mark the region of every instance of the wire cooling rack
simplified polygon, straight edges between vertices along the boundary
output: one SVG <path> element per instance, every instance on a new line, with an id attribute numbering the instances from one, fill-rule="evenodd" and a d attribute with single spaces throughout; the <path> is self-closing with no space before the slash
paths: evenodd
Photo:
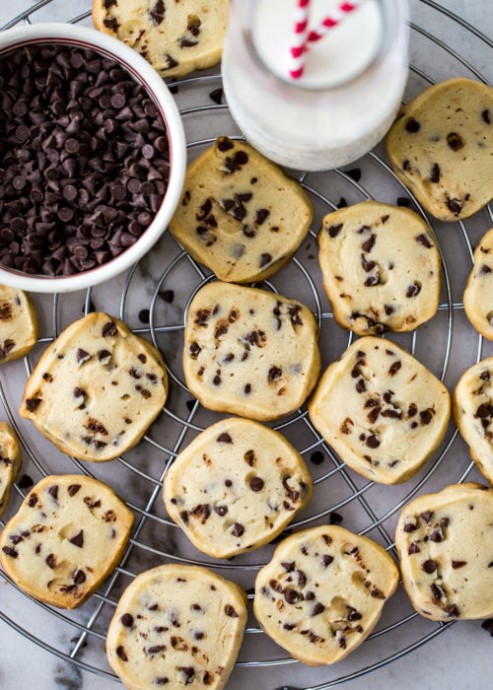
<path id="1" fill-rule="evenodd" d="M 213 278 L 166 233 L 158 245 L 125 275 L 86 292 L 60 296 L 35 296 L 42 332 L 34 351 L 22 361 L 3 366 L 0 373 L 0 399 L 4 409 L 0 412 L 15 428 L 23 444 L 23 472 L 7 515 L 13 514 L 28 489 L 29 479 L 36 481 L 47 474 L 79 472 L 109 482 L 126 501 L 136 516 L 132 538 L 119 566 L 96 594 L 77 612 L 63 612 L 29 598 L 0 570 L 4 584 L 0 619 L 40 647 L 81 668 L 118 682 L 107 664 L 103 648 L 107 627 L 121 593 L 138 572 L 165 562 L 184 562 L 209 566 L 245 586 L 251 603 L 255 573 L 270 558 L 274 545 L 224 561 L 213 560 L 196 551 L 166 515 L 160 494 L 162 478 L 178 453 L 219 415 L 204 410 L 185 388 L 181 366 L 184 315 L 193 294 Z M 17 415 L 24 383 L 41 352 L 68 323 L 95 308 L 123 318 L 134 331 L 151 339 L 166 357 L 172 390 L 162 415 L 136 449 L 108 464 L 87 464 L 61 454 Z M 294 259 L 262 287 L 303 300 L 314 312 L 320 325 L 322 358 L 325 366 L 341 354 L 353 338 L 335 324 L 323 291 L 316 256 L 316 236 L 323 215 L 341 206 L 373 198 L 389 203 L 410 206 L 429 222 L 438 238 L 443 261 L 443 288 L 438 312 L 434 319 L 411 334 L 390 334 L 390 338 L 404 346 L 452 388 L 461 372 L 493 351 L 474 331 L 463 314 L 462 293 L 471 264 L 473 246 L 493 222 L 491 206 L 466 222 L 446 224 L 432 220 L 392 173 L 381 146 L 347 169 L 321 173 L 292 172 L 308 191 L 315 209 L 314 227 Z M 479 478 L 452 424 L 439 450 L 415 478 L 398 487 L 381 486 L 365 480 L 346 468 L 317 434 L 303 408 L 275 426 L 300 450 L 313 474 L 316 492 L 310 505 L 286 531 L 334 521 L 377 540 L 394 556 L 393 530 L 402 506 L 415 495 L 470 478 Z M 308 669 L 292 659 L 260 631 L 251 613 L 239 660 L 228 687 L 242 690 L 255 684 L 268 690 L 283 684 L 309 690 L 324 690 L 378 669 L 426 643 L 451 625 L 428 621 L 415 614 L 401 588 L 387 605 L 378 628 L 356 652 L 335 667 Z M 455 30 L 464 44 L 481 52 L 493 47 L 491 39 L 431 0 L 411 0 L 421 22 L 412 26 L 410 78 L 406 92 L 406 101 L 431 84 L 453 76 L 464 76 L 486 82 L 480 71 L 445 42 L 422 26 Z M 211 71 L 172 84 L 184 121 L 190 157 L 195 157 L 219 135 L 240 136 L 222 96 L 220 73 Z M 54 18 L 90 25 L 90 0 L 40 0 L 1 28 L 50 20 Z"/>

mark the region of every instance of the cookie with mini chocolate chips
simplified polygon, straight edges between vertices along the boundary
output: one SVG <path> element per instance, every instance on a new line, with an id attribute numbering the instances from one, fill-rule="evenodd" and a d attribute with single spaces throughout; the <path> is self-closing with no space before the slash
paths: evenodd
<path id="1" fill-rule="evenodd" d="M 261 627 L 274 641 L 303 663 L 310 665 L 332 664 L 344 658 L 358 647 L 371 632 L 379 620 L 384 604 L 393 595 L 399 580 L 398 570 L 392 559 L 382 547 L 372 540 L 355 534 L 341 527 L 326 525 L 298 532 L 284 540 L 277 548 L 270 562 L 259 571 L 255 585 L 254 612 Z"/>
<path id="2" fill-rule="evenodd" d="M 484 234 L 474 252 L 474 265 L 469 275 L 463 298 L 465 312 L 473 327 L 482 335 L 489 340 L 493 340 L 493 310 L 490 297 L 493 293 L 493 228 Z"/>
<path id="3" fill-rule="evenodd" d="M 15 433 L 9 425 L 4 422 L 0 422 L 0 517 L 5 511 L 8 504 L 12 485 L 18 475 L 21 465 L 21 454 L 19 442 Z"/>
<path id="4" fill-rule="evenodd" d="M 188 0 L 184 3 L 173 0 L 93 0 L 92 15 L 94 26 L 105 33 L 118 38 L 141 54 L 163 77 L 178 77 L 183 76 L 196 69 L 205 69 L 215 65 L 220 61 L 229 17 L 229 0 Z"/>
<path id="5" fill-rule="evenodd" d="M 493 198 L 493 158 L 491 154 L 493 146 L 493 89 L 485 84 L 458 77 L 430 87 L 404 106 L 386 138 L 387 150 L 394 172 L 430 213 L 440 220 L 453 221 L 466 218 L 474 214 Z"/>
<path id="6" fill-rule="evenodd" d="M 149 342 L 133 334 L 122 321 L 101 312 L 94 312 L 73 323 L 46 349 L 26 383 L 20 414 L 33 422 L 38 429 L 64 452 L 79 459 L 100 462 L 111 460 L 138 443 L 150 425 L 162 410 L 168 392 L 168 380 L 162 355 Z"/>
<path id="7" fill-rule="evenodd" d="M 182 199 L 170 223 L 170 231 L 195 259 L 209 267 L 222 281 L 242 283 L 262 280 L 272 275 L 290 260 L 307 234 L 313 218 L 313 211 L 308 195 L 297 181 L 287 176 L 278 166 L 271 162 L 246 143 L 222 136 L 188 166 Z"/>
<path id="8" fill-rule="evenodd" d="M 185 565 L 163 565 L 138 575 L 123 593 L 109 627 L 106 644 L 107 657 L 112 668 L 128 689 L 135 690 L 148 690 L 157 687 L 181 688 L 185 686 L 221 690 L 225 687 L 239 651 L 247 618 L 246 595 L 239 586 L 205 568 Z"/>
<path id="9" fill-rule="evenodd" d="M 463 373 L 455 389 L 453 397 L 453 411 L 455 420 L 460 433 L 467 444 L 472 458 L 480 471 L 490 484 L 493 484 L 493 358 L 487 358 L 474 365 Z"/>
<path id="10" fill-rule="evenodd" d="M 340 359 L 330 365 L 323 375 L 309 405 L 309 413 L 312 423 L 323 437 L 350 467 L 367 478 L 385 484 L 396 484 L 411 478 L 437 448 L 443 439 L 450 416 L 450 396 L 445 386 L 423 365 L 405 350 L 389 340 L 369 336 L 358 340 L 349 347 Z"/>
<path id="11" fill-rule="evenodd" d="M 38 322 L 35 307 L 30 297 L 20 290 L 0 284 L 0 364 L 25 356 L 35 345 L 38 335 Z"/>
<path id="12" fill-rule="evenodd" d="M 340 326 L 361 335 L 380 334 L 386 331 L 411 331 L 434 316 L 438 308 L 441 278 L 441 260 L 435 239 L 427 223 L 411 210 L 371 201 L 367 201 L 329 214 L 324 217 L 319 235 L 319 256 L 324 288 L 332 308 L 335 319 Z"/>
<path id="13" fill-rule="evenodd" d="M 206 408 L 259 420 L 274 420 L 293 412 L 301 406 L 314 387 L 320 371 L 320 355 L 317 342 L 318 328 L 312 312 L 300 302 L 263 290 L 214 281 L 206 285 L 197 292 L 188 309 L 185 331 L 183 366 L 187 386 Z"/>
<path id="14" fill-rule="evenodd" d="M 423 617 L 438 621 L 449 621 L 456 618 L 465 619 L 487 618 L 493 615 L 493 549 L 490 535 L 493 522 L 493 490 L 476 483 L 464 483 L 450 486 L 440 492 L 421 496 L 407 504 L 402 510 L 396 530 L 396 545 L 400 558 L 403 583 L 413 606 Z"/>
<path id="15" fill-rule="evenodd" d="M 226 558 L 261 546 L 276 537 L 286 526 L 309 502 L 312 491 L 312 480 L 309 472 L 298 452 L 281 434 L 250 420 L 231 418 L 218 422 L 201 433 L 177 457 L 164 479 L 164 500 L 169 516 L 179 525 L 196 548 L 213 557 Z"/>
<path id="16" fill-rule="evenodd" d="M 44 478 L 29 492 L 16 515 L 7 523 L 0 537 L 0 563 L 7 574 L 25 592 L 37 599 L 54 606 L 69 609 L 77 608 L 96 590 L 117 564 L 128 542 L 134 515 L 107 485 L 84 475 L 52 475 Z"/>

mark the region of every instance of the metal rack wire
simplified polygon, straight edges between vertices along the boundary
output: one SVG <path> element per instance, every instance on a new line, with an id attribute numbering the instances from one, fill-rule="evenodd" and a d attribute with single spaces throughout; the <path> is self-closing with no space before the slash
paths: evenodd
<path id="1" fill-rule="evenodd" d="M 15 602 L 25 597 L 1 570 L 0 578 L 8 582 L 11 597 L 4 597 L 0 619 L 47 651 L 86 670 L 117 681 L 106 662 L 104 648 L 106 628 L 123 588 L 138 572 L 167 561 L 210 566 L 244 585 L 251 600 L 254 574 L 269 558 L 272 546 L 225 561 L 214 561 L 195 551 L 166 515 L 159 497 L 163 476 L 178 453 L 195 435 L 219 416 L 205 411 L 186 389 L 180 365 L 181 342 L 185 312 L 196 290 L 213 278 L 166 233 L 155 249 L 123 277 L 104 287 L 68 296 L 37 297 L 36 302 L 42 314 L 42 332 L 36 350 L 22 362 L 0 371 L 0 399 L 5 415 L 16 430 L 23 444 L 24 472 L 41 477 L 52 472 L 79 472 L 110 482 L 137 515 L 132 537 L 118 568 L 96 594 L 78 611 L 66 613 L 31 599 L 34 623 L 28 625 L 17 613 Z M 172 386 L 170 398 L 162 414 L 137 449 L 107 465 L 89 465 L 57 453 L 16 416 L 16 407 L 24 382 L 42 349 L 74 318 L 93 309 L 93 301 L 97 307 L 116 314 L 161 349 L 167 361 Z M 313 309 L 321 329 L 321 348 L 325 365 L 341 353 L 353 340 L 335 324 L 324 296 L 314 254 L 316 230 L 323 215 L 342 205 L 372 198 L 413 207 L 433 228 L 439 242 L 443 263 L 443 288 L 438 314 L 431 322 L 411 334 L 389 336 L 412 352 L 450 387 L 462 370 L 481 359 L 489 345 L 473 332 L 463 316 L 462 289 L 472 261 L 472 246 L 493 221 L 491 206 L 468 221 L 449 226 L 431 220 L 391 171 L 380 146 L 349 170 L 324 173 L 294 172 L 312 198 L 317 218 L 306 242 L 291 263 L 262 287 L 299 298 Z M 320 438 L 302 408 L 275 427 L 293 441 L 313 471 L 316 495 L 308 508 L 290 529 L 344 519 L 344 526 L 377 539 L 389 552 L 393 553 L 393 527 L 403 505 L 418 492 L 461 481 L 475 472 L 451 426 L 440 449 L 417 477 L 400 487 L 381 487 L 352 473 Z M 265 637 L 251 617 L 231 687 L 251 688 L 251 678 L 260 679 L 263 687 L 272 689 L 271 668 L 283 667 L 275 676 L 310 690 L 325 690 L 375 670 L 420 647 L 451 625 L 425 621 L 414 613 L 401 590 L 387 606 L 380 624 L 361 649 L 340 665 L 308 672 Z M 210 72 L 173 83 L 185 125 L 190 155 L 195 156 L 221 134 L 239 136 L 225 103 L 220 101 L 221 74 Z M 406 98 L 438 80 L 460 74 L 486 82 L 485 76 L 447 44 L 417 24 L 412 26 L 413 59 Z M 53 7 L 68 12 L 81 4 L 55 0 L 40 0 L 0 28 L 49 20 Z M 454 22 L 469 40 L 493 48 L 492 40 L 432 0 L 413 0 L 442 22 Z M 447 64 L 447 74 L 434 74 L 432 62 L 423 57 L 436 51 Z M 90 24 L 90 0 L 83 0 L 88 10 L 75 16 L 68 15 L 65 21 Z M 17 495 L 9 511 L 14 511 L 26 492 L 16 484 Z M 174 303 L 162 299 L 164 289 L 175 291 Z"/>

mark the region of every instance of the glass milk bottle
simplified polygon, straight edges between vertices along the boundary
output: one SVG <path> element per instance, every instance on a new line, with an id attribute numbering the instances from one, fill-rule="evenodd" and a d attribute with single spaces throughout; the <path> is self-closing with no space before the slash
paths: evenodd
<path id="1" fill-rule="evenodd" d="M 231 0 L 230 23 L 223 56 L 222 67 L 225 94 L 233 117 L 249 142 L 268 158 L 288 167 L 310 170 L 325 170 L 345 165 L 364 155 L 386 134 L 399 108 L 407 77 L 409 32 L 407 0 L 362 0 L 361 5 L 345 17 L 320 40 L 308 44 L 302 78 L 294 80 L 289 77 L 289 49 L 293 42 L 295 0 Z M 317 28 L 324 17 L 336 11 L 342 0 L 310 0 L 310 28 Z"/>

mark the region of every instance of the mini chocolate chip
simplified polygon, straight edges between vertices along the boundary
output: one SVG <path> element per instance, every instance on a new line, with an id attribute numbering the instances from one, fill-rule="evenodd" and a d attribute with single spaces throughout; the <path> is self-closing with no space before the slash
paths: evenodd
<path id="1" fill-rule="evenodd" d="M 287 602 L 287 603 L 292 604 L 296 603 L 299 599 L 299 595 L 297 591 L 289 587 L 284 590 L 284 597 Z"/>
<path id="2" fill-rule="evenodd" d="M 59 488 L 58 485 L 52 485 L 47 489 L 47 493 L 56 501 L 58 500 L 58 492 Z"/>
<path id="3" fill-rule="evenodd" d="M 30 399 L 26 399 L 25 404 L 29 412 L 34 412 L 42 401 L 40 398 L 32 398 Z"/>
<path id="4" fill-rule="evenodd" d="M 432 167 L 430 177 L 430 182 L 434 183 L 438 183 L 440 180 L 441 173 L 440 166 L 436 162 Z"/>
<path id="5" fill-rule="evenodd" d="M 462 203 L 459 199 L 455 198 L 447 198 L 446 203 L 446 204 L 448 208 L 451 212 L 452 213 L 457 216 L 461 212 L 462 208 Z"/>
<path id="6" fill-rule="evenodd" d="M 106 323 L 102 330 L 102 335 L 103 337 L 112 336 L 116 336 L 117 334 L 117 329 L 116 324 L 112 321 Z"/>
<path id="7" fill-rule="evenodd" d="M 491 125 L 491 115 L 489 109 L 486 109 L 482 111 L 481 116 L 484 122 L 489 125 L 490 123 Z"/>
<path id="8" fill-rule="evenodd" d="M 229 509 L 225 506 L 214 506 L 214 511 L 221 517 L 222 517 L 227 514 L 228 510 Z"/>
<path id="9" fill-rule="evenodd" d="M 410 299 L 411 298 L 415 297 L 421 292 L 422 286 L 418 281 L 414 281 L 414 283 L 408 286 L 406 293 L 406 297 Z"/>
<path id="10" fill-rule="evenodd" d="M 74 537 L 69 540 L 73 545 L 79 548 L 83 548 L 84 540 L 83 530 L 80 530 Z"/>
<path id="11" fill-rule="evenodd" d="M 225 613 L 227 617 L 237 618 L 238 616 L 237 612 L 236 611 L 232 605 L 227 604 L 224 608 Z"/>
<path id="12" fill-rule="evenodd" d="M 371 435 L 367 437 L 366 441 L 366 445 L 369 447 L 374 449 L 379 447 L 380 446 L 380 442 L 376 435 Z"/>
<path id="13" fill-rule="evenodd" d="M 240 537 L 244 534 L 245 530 L 245 528 L 241 523 L 235 522 L 232 527 L 231 532 L 234 536 L 239 537 Z"/>
<path id="14" fill-rule="evenodd" d="M 18 552 L 13 548 L 8 546 L 4 546 L 3 545 L 2 550 L 4 553 L 12 558 L 17 558 L 18 554 Z"/>
<path id="15" fill-rule="evenodd" d="M 321 559 L 324 566 L 325 567 L 327 567 L 333 562 L 334 558 L 333 556 L 326 554 L 324 555 L 323 555 Z"/>
<path id="16" fill-rule="evenodd" d="M 347 175 L 356 182 L 358 182 L 361 178 L 361 169 L 357 168 L 352 169 L 344 171 L 346 175 Z"/>
<path id="17" fill-rule="evenodd" d="M 452 568 L 454 569 L 458 569 L 464 567 L 467 563 L 467 561 L 457 560 L 452 560 Z"/>
<path id="18" fill-rule="evenodd" d="M 86 576 L 83 570 L 79 569 L 77 569 L 72 573 L 72 578 L 75 584 L 79 585 L 83 584 L 86 580 Z"/>
<path id="19" fill-rule="evenodd" d="M 446 138 L 448 146 L 454 151 L 457 151 L 464 147 L 464 142 L 461 136 L 456 132 L 448 133 Z"/>
<path id="20" fill-rule="evenodd" d="M 255 492 L 258 492 L 262 490 L 264 486 L 264 481 L 259 477 L 254 477 L 250 480 L 249 485 L 250 489 Z"/>
<path id="21" fill-rule="evenodd" d="M 405 125 L 405 128 L 408 133 L 417 133 L 420 129 L 420 124 L 413 117 L 409 117 Z"/>
<path id="22" fill-rule="evenodd" d="M 422 565 L 422 569 L 428 574 L 430 574 L 434 573 L 437 569 L 437 562 L 431 559 L 427 559 L 429 560 L 424 561 Z"/>
<path id="23" fill-rule="evenodd" d="M 343 226 L 342 222 L 341 224 L 332 225 L 327 228 L 327 232 L 331 238 L 335 238 L 340 232 Z"/>
<path id="24" fill-rule="evenodd" d="M 371 252 L 376 242 L 376 236 L 375 234 L 371 234 L 369 238 L 362 244 L 362 248 L 364 252 L 369 253 Z"/>
<path id="25" fill-rule="evenodd" d="M 125 650 L 123 646 L 121 645 L 116 648 L 116 653 L 119 658 L 123 661 L 127 662 L 128 658 Z"/>
<path id="26" fill-rule="evenodd" d="M 320 451 L 313 451 L 310 456 L 310 460 L 314 465 L 318 465 L 323 463 L 325 458 L 324 454 Z"/>
<path id="27" fill-rule="evenodd" d="M 416 237 L 416 241 L 421 244 L 425 247 L 428 248 L 432 248 L 433 246 L 428 236 L 424 233 L 422 233 Z"/>
<path id="28" fill-rule="evenodd" d="M 26 474 L 23 474 L 16 483 L 17 483 L 18 488 L 23 489 L 27 489 L 33 486 L 34 482 L 30 476 Z"/>
<path id="29" fill-rule="evenodd" d="M 132 627 L 134 623 L 134 619 L 132 615 L 128 613 L 126 613 L 121 616 L 120 620 L 123 626 L 130 628 Z"/>
<path id="30" fill-rule="evenodd" d="M 313 606 L 313 607 L 310 613 L 311 616 L 314 617 L 324 612 L 326 608 L 322 603 L 318 602 Z"/>
<path id="31" fill-rule="evenodd" d="M 46 564 L 52 569 L 54 569 L 56 566 L 56 558 L 54 554 L 49 554 L 45 559 Z"/>
<path id="32" fill-rule="evenodd" d="M 217 437 L 216 441 L 219 443 L 225 443 L 229 444 L 233 443 L 233 441 L 229 433 L 225 432 L 223 432 Z"/>
<path id="33" fill-rule="evenodd" d="M 69 484 L 68 490 L 69 496 L 72 497 L 80 490 L 81 486 L 80 484 L 71 484 L 70 486 Z"/>
<path id="34" fill-rule="evenodd" d="M 168 303 L 172 303 L 174 299 L 174 291 L 169 289 L 167 290 L 161 291 L 160 290 L 159 295 L 164 302 Z"/>

